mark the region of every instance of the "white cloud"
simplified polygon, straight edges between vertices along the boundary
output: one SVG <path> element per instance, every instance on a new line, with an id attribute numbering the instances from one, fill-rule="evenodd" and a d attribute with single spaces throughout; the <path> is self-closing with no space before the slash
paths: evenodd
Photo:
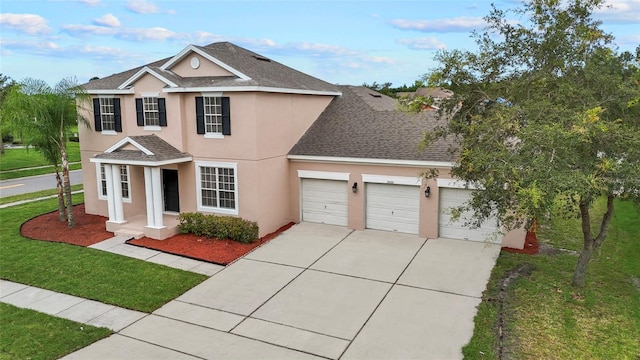
<path id="1" fill-rule="evenodd" d="M 93 23 L 100 26 L 113 27 L 118 27 L 120 26 L 120 22 L 117 17 L 110 13 L 108 13 L 101 17 L 93 20 Z"/>
<path id="2" fill-rule="evenodd" d="M 51 32 L 51 28 L 46 24 L 46 20 L 39 15 L 31 14 L 19 14 L 5 13 L 0 15 L 0 26 L 12 29 L 31 35 L 42 35 Z"/>
<path id="3" fill-rule="evenodd" d="M 60 49 L 59 44 L 49 41 L 32 41 L 21 39 L 0 39 L 0 45 L 4 51 L 12 52 L 12 50 L 27 51 L 38 55 L 49 54 L 54 53 Z"/>
<path id="4" fill-rule="evenodd" d="M 411 49 L 416 50 L 428 50 L 443 49 L 445 48 L 445 44 L 441 42 L 435 37 L 422 37 L 424 38 L 410 39 L 401 39 L 397 40 L 398 43 L 406 46 Z"/>
<path id="5" fill-rule="evenodd" d="M 607 0 L 604 7 L 593 12 L 605 22 L 610 23 L 640 23 L 640 0 Z"/>
<path id="6" fill-rule="evenodd" d="M 152 28 L 136 28 L 122 29 L 116 33 L 116 37 L 132 41 L 145 41 L 149 40 L 156 41 L 161 41 L 168 40 L 185 38 L 187 36 L 179 34 L 167 29 L 159 27 Z"/>
<path id="7" fill-rule="evenodd" d="M 88 25 L 70 24 L 68 25 L 64 25 L 61 27 L 63 31 L 75 36 L 100 35 L 106 35 L 110 36 L 116 34 L 118 30 L 114 28 L 102 26 Z"/>
<path id="8" fill-rule="evenodd" d="M 143 0 L 131 0 L 127 3 L 126 8 L 131 11 L 138 14 L 152 14 L 161 13 L 174 14 L 177 12 L 173 10 L 163 10 L 154 3 L 149 1 Z"/>
<path id="9" fill-rule="evenodd" d="M 101 4 L 100 0 L 79 0 L 80 3 L 90 6 L 94 7 L 100 5 L 102 5 Z"/>
<path id="10" fill-rule="evenodd" d="M 423 32 L 466 32 L 484 27 L 487 23 L 480 17 L 458 17 L 456 18 L 429 20 L 411 20 L 397 19 L 391 20 L 392 26 L 404 30 L 413 30 Z"/>

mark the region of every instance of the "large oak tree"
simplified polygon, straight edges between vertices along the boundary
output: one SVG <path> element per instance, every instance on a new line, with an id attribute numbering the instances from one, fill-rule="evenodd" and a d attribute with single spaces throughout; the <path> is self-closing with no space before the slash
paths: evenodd
<path id="1" fill-rule="evenodd" d="M 473 35 L 478 45 L 478 51 L 456 50 L 440 52 L 437 57 L 439 65 L 424 77 L 430 85 L 448 87 L 456 93 L 441 108 L 452 120 L 425 136 L 426 144 L 442 136 L 454 137 L 459 140 L 454 150 L 459 159 L 452 171 L 453 175 L 484 190 L 474 191 L 471 201 L 457 211 L 474 210 L 470 226 L 478 225 L 497 213 L 500 223 L 508 229 L 528 225 L 534 219 L 547 215 L 557 202 L 562 201 L 565 216 L 579 216 L 582 222 L 583 245 L 573 277 L 574 286 L 584 286 L 587 267 L 593 253 L 606 239 L 616 199 L 640 198 L 640 79 L 640 46 L 635 54 L 620 52 L 612 45 L 613 38 L 602 30 L 601 23 L 594 18 L 594 11 L 604 6 L 603 0 L 533 0 L 516 9 L 502 10 L 495 7 L 485 18 L 488 25 L 483 31 Z M 606 198 L 606 213 L 593 225 L 591 207 L 596 200 Z"/>

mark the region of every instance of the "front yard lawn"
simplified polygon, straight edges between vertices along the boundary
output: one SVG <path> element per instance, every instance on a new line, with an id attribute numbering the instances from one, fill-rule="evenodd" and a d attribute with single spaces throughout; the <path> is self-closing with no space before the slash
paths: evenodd
<path id="1" fill-rule="evenodd" d="M 57 199 L 50 199 L 7 208 L 0 210 L 0 278 L 12 281 L 94 300 L 122 307 L 145 312 L 151 312 L 204 280 L 206 276 L 167 267 L 92 249 L 60 243 L 32 240 L 22 237 L 19 230 L 22 223 L 33 217 L 56 209 Z M 74 195 L 74 203 L 82 202 L 83 194 Z"/>
<path id="2" fill-rule="evenodd" d="M 587 274 L 587 286 L 583 289 L 572 288 L 571 280 L 578 256 L 565 251 L 548 251 L 544 254 L 526 255 L 502 252 L 495 267 L 475 320 L 475 331 L 470 343 L 463 350 L 466 359 L 637 359 L 640 354 L 640 280 L 640 209 L 637 204 L 617 201 L 609 234 L 602 247 L 594 255 Z M 538 235 L 541 243 L 576 251 L 581 248 L 581 233 L 579 219 L 567 220 L 552 216 L 542 227 Z M 524 263 L 532 264 L 534 269 L 530 275 L 524 275 L 511 283 L 504 294 L 505 301 L 500 306 L 499 295 L 499 283 L 509 271 Z M 503 315 L 502 339 L 497 335 L 499 313 Z M 603 203 L 599 203 L 596 213 L 601 214 L 604 210 Z"/>

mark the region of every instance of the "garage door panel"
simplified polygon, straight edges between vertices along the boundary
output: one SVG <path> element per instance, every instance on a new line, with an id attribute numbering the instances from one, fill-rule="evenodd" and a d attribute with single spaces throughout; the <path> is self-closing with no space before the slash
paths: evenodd
<path id="1" fill-rule="evenodd" d="M 417 234 L 419 230 L 419 206 L 420 194 L 419 187 L 415 186 L 396 185 L 386 184 L 366 184 L 366 227 L 372 229 L 391 231 L 395 231 L 407 233 Z"/>
<path id="2" fill-rule="evenodd" d="M 302 179 L 302 220 L 304 221 L 346 226 L 348 221 L 347 186 L 347 181 L 311 179 Z"/>
<path id="3" fill-rule="evenodd" d="M 472 191 L 465 189 L 441 188 L 439 191 L 440 196 L 439 227 L 439 236 L 457 239 L 464 239 L 474 241 L 481 241 L 494 240 L 499 242 L 500 239 L 493 239 L 497 228 L 495 219 L 490 219 L 484 222 L 480 228 L 472 228 L 463 225 L 474 214 L 470 211 L 464 211 L 457 220 L 453 221 L 451 213 L 451 208 L 462 205 L 470 199 Z"/>

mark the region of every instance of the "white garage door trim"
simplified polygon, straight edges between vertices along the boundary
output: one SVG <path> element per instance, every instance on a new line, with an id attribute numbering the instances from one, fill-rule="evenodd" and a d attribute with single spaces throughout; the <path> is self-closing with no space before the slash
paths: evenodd
<path id="1" fill-rule="evenodd" d="M 480 228 L 473 229 L 464 226 L 465 217 L 470 217 L 471 213 L 463 213 L 457 221 L 451 221 L 450 208 L 461 205 L 468 200 L 471 195 L 472 190 L 456 187 L 441 187 L 439 190 L 440 203 L 438 224 L 439 228 L 439 237 L 483 242 L 488 241 L 499 243 L 501 242 L 501 236 L 497 236 L 497 228 L 495 220 L 490 219 L 484 222 Z"/>
<path id="2" fill-rule="evenodd" d="M 348 226 L 348 182 L 343 180 L 332 180 L 312 178 L 301 178 L 301 218 L 303 221 L 343 226 Z"/>
<path id="3" fill-rule="evenodd" d="M 365 184 L 366 195 L 365 224 L 366 228 L 389 231 L 394 231 L 413 234 L 418 234 L 420 218 L 420 188 L 412 179 L 412 184 L 402 184 L 402 185 L 386 183 L 370 182 Z"/>

